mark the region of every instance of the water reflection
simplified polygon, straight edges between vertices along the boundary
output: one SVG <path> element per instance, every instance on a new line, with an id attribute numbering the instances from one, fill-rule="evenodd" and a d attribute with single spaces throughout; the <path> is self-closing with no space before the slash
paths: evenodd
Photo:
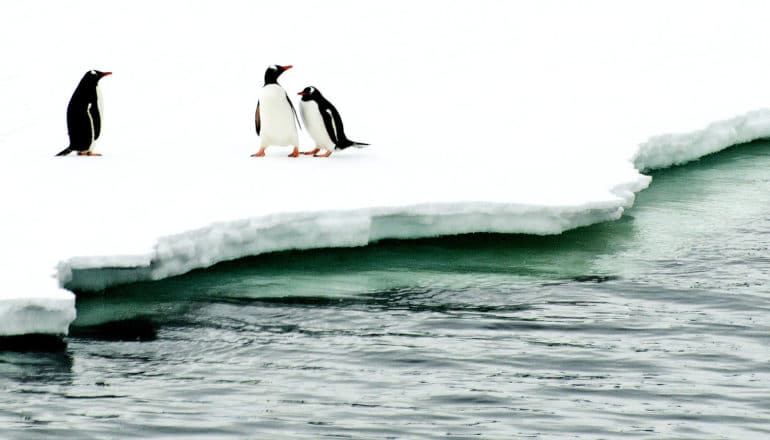
<path id="1" fill-rule="evenodd" d="M 26 352 L 0 351 L 0 381 L 10 380 L 15 382 L 22 383 L 68 385 L 72 382 L 73 357 L 68 351 L 48 352 Z"/>

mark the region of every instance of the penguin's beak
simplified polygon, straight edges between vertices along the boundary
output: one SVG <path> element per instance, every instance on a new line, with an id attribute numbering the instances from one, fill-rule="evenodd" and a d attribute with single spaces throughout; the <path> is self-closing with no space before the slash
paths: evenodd
<path id="1" fill-rule="evenodd" d="M 293 68 L 293 65 L 286 65 L 288 66 L 283 66 L 281 67 L 282 71 L 285 71 L 290 69 Z"/>
<path id="2" fill-rule="evenodd" d="M 301 96 L 305 96 L 307 94 L 303 91 L 302 91 L 298 93 L 297 94 Z"/>
<path id="3" fill-rule="evenodd" d="M 112 75 L 112 72 L 103 72 L 102 78 L 103 77 L 107 76 Z"/>

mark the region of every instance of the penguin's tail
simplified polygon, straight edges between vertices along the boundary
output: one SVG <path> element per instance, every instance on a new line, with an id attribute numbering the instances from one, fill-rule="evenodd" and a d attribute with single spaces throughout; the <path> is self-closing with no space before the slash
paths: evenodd
<path id="1" fill-rule="evenodd" d="M 55 155 L 58 156 L 65 156 L 72 152 L 73 150 L 69 147 L 66 148 L 57 154 Z"/>
<path id="2" fill-rule="evenodd" d="M 366 143 L 353 141 L 348 139 L 346 139 L 341 142 L 339 142 L 336 146 L 337 149 L 344 149 L 350 147 L 363 148 L 370 145 L 371 144 Z"/>

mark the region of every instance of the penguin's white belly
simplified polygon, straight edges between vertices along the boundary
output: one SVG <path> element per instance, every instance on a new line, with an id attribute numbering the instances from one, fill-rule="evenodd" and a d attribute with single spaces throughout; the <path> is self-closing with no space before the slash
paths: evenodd
<path id="1" fill-rule="evenodd" d="M 305 128 L 315 143 L 317 147 L 324 148 L 331 150 L 335 148 L 335 144 L 329 135 L 327 131 L 318 106 L 315 101 L 300 101 L 300 111 Z"/>
<path id="2" fill-rule="evenodd" d="M 100 89 L 97 84 L 96 88 L 97 104 L 97 110 L 99 115 L 100 125 L 100 131 L 103 131 L 104 125 L 103 102 L 101 93 Z M 93 150 L 98 141 L 98 138 L 96 138 L 95 127 L 94 122 L 91 117 L 90 112 L 88 114 L 91 124 L 91 143 L 89 148 L 87 151 Z"/>
<path id="3" fill-rule="evenodd" d="M 95 127 L 93 118 L 90 111 L 93 105 L 89 103 L 86 109 L 86 114 L 89 120 L 90 128 L 90 142 L 89 151 L 93 146 L 95 138 Z"/>
<path id="4" fill-rule="evenodd" d="M 97 102 L 98 110 L 101 122 L 103 127 L 103 100 L 98 83 L 96 87 Z"/>
<path id="5" fill-rule="evenodd" d="M 273 146 L 298 146 L 298 139 L 294 113 L 283 88 L 275 84 L 264 86 L 260 94 L 259 106 L 261 130 L 260 137 L 260 143 L 262 147 Z"/>

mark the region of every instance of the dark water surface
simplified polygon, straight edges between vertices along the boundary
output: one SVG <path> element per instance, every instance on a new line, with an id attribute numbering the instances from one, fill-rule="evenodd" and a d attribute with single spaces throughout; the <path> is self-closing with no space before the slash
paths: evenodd
<path id="1" fill-rule="evenodd" d="M 770 438 L 770 143 L 758 142 L 729 150 L 692 164 L 656 173 L 651 188 L 639 194 L 636 205 L 621 221 L 584 228 L 557 236 L 478 235 L 406 242 L 387 242 L 365 248 L 280 253 L 229 263 L 166 281 L 117 288 L 100 295 L 78 297 L 78 318 L 62 353 L 0 353 L 0 438 L 228 437 L 239 438 L 694 438 Z"/>

